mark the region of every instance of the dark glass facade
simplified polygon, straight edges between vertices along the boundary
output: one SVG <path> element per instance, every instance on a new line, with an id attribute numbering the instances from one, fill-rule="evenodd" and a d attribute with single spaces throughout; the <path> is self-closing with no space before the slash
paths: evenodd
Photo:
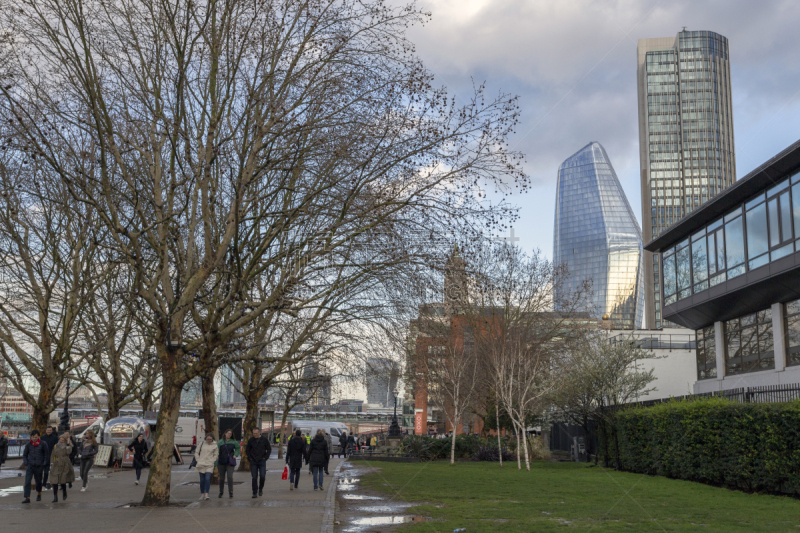
<path id="1" fill-rule="evenodd" d="M 726 375 L 733 375 L 775 368 L 771 309 L 766 309 L 725 322 L 725 343 Z"/>
<path id="2" fill-rule="evenodd" d="M 698 375 L 698 379 L 717 378 L 716 357 L 716 343 L 714 325 L 696 331 L 696 351 Z"/>
<path id="3" fill-rule="evenodd" d="M 569 271 L 569 282 L 565 288 L 569 292 L 575 291 L 584 280 L 591 279 L 593 292 L 593 309 L 586 310 L 598 318 L 607 313 L 616 329 L 635 329 L 641 326 L 643 311 L 642 270 L 642 244 L 639 226 L 605 151 L 599 143 L 592 142 L 566 160 L 559 168 L 554 227 L 554 262 L 558 265 L 566 265 Z"/>

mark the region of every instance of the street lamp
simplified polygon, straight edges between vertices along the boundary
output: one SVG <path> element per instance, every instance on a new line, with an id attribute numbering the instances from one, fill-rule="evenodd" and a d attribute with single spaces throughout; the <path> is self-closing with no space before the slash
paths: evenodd
<path id="1" fill-rule="evenodd" d="M 59 432 L 62 433 L 70 429 L 70 422 L 68 401 L 69 397 L 70 382 L 67 378 L 66 388 L 66 392 L 64 405 L 64 409 L 60 417 L 60 421 Z"/>
<path id="2" fill-rule="evenodd" d="M 401 428 L 398 422 L 397 415 L 397 391 L 393 391 L 394 399 L 394 412 L 391 424 L 388 431 L 388 435 L 391 437 L 397 437 L 401 436 L 402 432 Z"/>

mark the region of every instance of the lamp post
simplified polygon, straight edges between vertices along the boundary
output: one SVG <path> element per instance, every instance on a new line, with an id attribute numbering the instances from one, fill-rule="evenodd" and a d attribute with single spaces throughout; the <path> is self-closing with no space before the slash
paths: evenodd
<path id="1" fill-rule="evenodd" d="M 397 437 L 401 436 L 402 432 L 401 428 L 398 422 L 397 415 L 397 391 L 393 391 L 394 399 L 394 412 L 391 424 L 388 431 L 388 435 L 391 437 Z"/>

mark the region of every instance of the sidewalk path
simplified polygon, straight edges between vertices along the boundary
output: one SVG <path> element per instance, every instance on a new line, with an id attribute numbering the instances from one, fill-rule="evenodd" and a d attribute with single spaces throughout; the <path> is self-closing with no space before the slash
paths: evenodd
<path id="1" fill-rule="evenodd" d="M 218 498 L 218 486 L 212 488 L 209 501 L 199 501 L 199 475 L 187 466 L 173 466 L 171 501 L 175 505 L 168 508 L 137 508 L 144 494 L 146 469 L 140 486 L 134 485 L 135 475 L 132 469 L 116 470 L 94 467 L 90 473 L 88 491 L 81 493 L 79 480 L 69 492 L 67 502 L 52 503 L 52 491 L 43 491 L 42 502 L 21 505 L 23 477 L 14 477 L 20 460 L 8 460 L 0 473 L 0 529 L 3 533 L 30 532 L 32 524 L 55 524 L 60 533 L 143 532 L 195 533 L 250 529 L 261 532 L 285 533 L 288 529 L 295 533 L 326 533 L 332 530 L 336 485 L 334 475 L 340 464 L 339 459 L 332 458 L 329 467 L 332 475 L 324 478 L 325 491 L 314 491 L 312 478 L 303 467 L 298 490 L 289 491 L 289 482 L 280 480 L 284 465 L 283 460 L 271 459 L 267 465 L 267 479 L 262 496 L 253 500 L 249 473 L 235 472 L 234 498 L 229 500 L 226 487 L 223 498 Z"/>

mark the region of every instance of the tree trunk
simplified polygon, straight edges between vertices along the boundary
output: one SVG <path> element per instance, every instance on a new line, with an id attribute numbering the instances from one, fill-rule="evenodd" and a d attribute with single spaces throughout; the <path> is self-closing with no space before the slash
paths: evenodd
<path id="1" fill-rule="evenodd" d="M 495 403 L 496 416 L 497 436 L 499 455 L 499 463 L 501 469 L 503 465 L 502 449 L 500 431 L 499 407 L 496 402 Z"/>
<path id="2" fill-rule="evenodd" d="M 281 459 L 283 458 L 283 446 L 288 440 L 286 433 L 286 424 L 288 416 L 288 409 L 284 408 L 282 415 L 280 434 L 280 443 L 278 447 L 278 458 Z"/>
<path id="3" fill-rule="evenodd" d="M 32 416 L 31 425 L 31 430 L 35 429 L 39 431 L 41 435 L 45 435 L 45 430 L 49 423 L 49 417 L 52 410 L 48 410 L 38 407 L 38 405 L 34 405 Z"/>
<path id="4" fill-rule="evenodd" d="M 252 430 L 258 426 L 258 401 L 259 397 L 253 394 L 246 396 L 246 414 L 242 424 L 243 440 L 246 444 L 247 440 L 252 436 Z M 241 462 L 240 460 L 238 471 L 243 472 L 250 472 L 249 460 L 242 449 Z"/>
<path id="5" fill-rule="evenodd" d="M 513 423 L 517 446 L 516 453 L 518 466 L 518 470 L 521 470 L 521 465 L 520 442 L 520 437 L 518 429 L 516 423 Z"/>
<path id="6" fill-rule="evenodd" d="M 210 376 L 205 375 L 201 377 L 202 403 L 202 414 L 205 426 L 205 433 L 213 433 L 215 442 L 219 441 L 218 426 L 218 420 L 216 408 L 216 395 L 214 385 L 214 375 L 216 370 L 209 370 Z M 211 482 L 214 486 L 219 483 L 219 475 L 217 466 L 215 465 L 213 470 Z"/>
<path id="7" fill-rule="evenodd" d="M 175 428 L 179 414 L 181 393 L 183 384 L 173 381 L 170 371 L 164 371 L 163 376 L 163 384 L 160 408 L 157 419 L 157 428 L 152 455 L 152 460 L 142 505 L 147 506 L 165 506 L 169 504 L 171 483 L 171 465 L 173 454 Z"/>
<path id="8" fill-rule="evenodd" d="M 107 415 L 107 419 L 105 420 L 110 420 L 119 416 L 119 409 L 116 402 L 109 401 L 107 405 L 108 414 Z"/>
<path id="9" fill-rule="evenodd" d="M 519 430 L 522 437 L 522 445 L 523 443 L 525 462 L 526 470 L 530 471 L 530 459 L 528 447 L 528 437 L 526 429 L 524 425 L 521 426 Z"/>
<path id="10" fill-rule="evenodd" d="M 458 422 L 458 418 L 455 418 L 454 422 L 453 427 L 451 442 L 451 454 L 450 461 L 453 465 L 455 461 L 455 456 L 456 434 L 456 429 Z"/>

